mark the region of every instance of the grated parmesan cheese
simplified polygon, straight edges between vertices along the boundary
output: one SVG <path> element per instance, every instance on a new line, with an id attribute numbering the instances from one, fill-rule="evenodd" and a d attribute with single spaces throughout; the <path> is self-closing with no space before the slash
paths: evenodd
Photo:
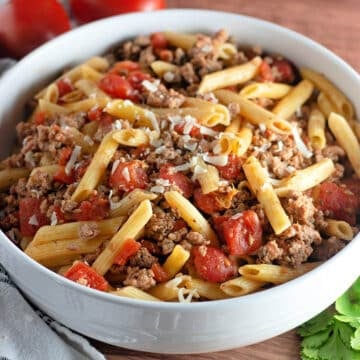
<path id="1" fill-rule="evenodd" d="M 295 143 L 300 152 L 301 152 L 306 159 L 310 158 L 314 155 L 313 154 L 310 150 L 308 150 L 305 144 L 301 138 L 299 133 L 296 127 L 293 126 L 292 128 L 292 132 Z"/>
<path id="2" fill-rule="evenodd" d="M 264 133 L 266 130 L 266 125 L 264 123 L 260 123 L 258 126 L 261 133 Z"/>
<path id="3" fill-rule="evenodd" d="M 198 289 L 192 289 L 180 288 L 178 292 L 178 298 L 179 302 L 184 303 L 191 303 L 192 299 L 195 298 L 199 298 L 200 296 L 197 290 Z M 186 294 L 186 298 L 185 296 Z"/>
<path id="4" fill-rule="evenodd" d="M 121 121 L 117 119 L 112 125 L 112 129 L 115 130 L 120 130 L 122 129 L 122 125 Z"/>
<path id="5" fill-rule="evenodd" d="M 150 82 L 149 80 L 145 80 L 141 82 L 145 89 L 152 93 L 157 91 L 158 90 L 159 82 L 160 84 L 159 80 L 153 81 L 155 82 Z"/>
<path id="6" fill-rule="evenodd" d="M 164 186 L 158 185 L 151 187 L 150 190 L 151 192 L 158 193 L 164 193 L 165 189 Z"/>
<path id="7" fill-rule="evenodd" d="M 159 178 L 155 180 L 156 184 L 156 185 L 165 186 L 163 187 L 170 186 L 171 186 L 171 184 L 169 180 L 167 179 Z"/>
<path id="8" fill-rule="evenodd" d="M 198 175 L 203 174 L 208 172 L 209 171 L 205 168 L 199 165 L 195 165 L 194 170 L 194 175 Z"/>
<path id="9" fill-rule="evenodd" d="M 58 221 L 57 216 L 55 211 L 53 211 L 51 215 L 51 221 L 50 225 L 52 226 L 57 225 Z"/>
<path id="10" fill-rule="evenodd" d="M 39 223 L 35 214 L 33 215 L 29 218 L 28 224 L 31 225 L 38 226 L 39 224 Z"/>
<path id="11" fill-rule="evenodd" d="M 172 82 L 175 78 L 175 74 L 173 72 L 169 71 L 168 71 L 164 73 L 163 77 L 166 82 Z"/>
<path id="12" fill-rule="evenodd" d="M 123 106 L 128 107 L 128 106 L 132 106 L 135 104 L 130 100 L 127 99 L 123 101 Z"/>
<path id="13" fill-rule="evenodd" d="M 120 160 L 118 159 L 114 161 L 112 167 L 111 171 L 111 175 L 113 175 L 120 163 Z"/>
<path id="14" fill-rule="evenodd" d="M 203 160 L 208 163 L 219 166 L 223 166 L 227 165 L 228 161 L 228 155 L 219 155 L 211 156 L 206 153 L 202 155 Z"/>
<path id="15" fill-rule="evenodd" d="M 213 130 L 209 128 L 204 126 L 200 126 L 200 132 L 201 134 L 215 137 L 219 135 L 219 133 L 218 132 Z"/>
<path id="16" fill-rule="evenodd" d="M 186 135 L 190 134 L 190 133 L 192 129 L 196 124 L 196 119 L 193 117 L 189 115 L 186 115 L 184 118 L 185 122 L 184 124 L 183 133 Z"/>
<path id="17" fill-rule="evenodd" d="M 66 175 L 70 175 L 71 172 L 74 167 L 75 163 L 77 160 L 81 152 L 81 147 L 76 145 L 72 152 L 72 153 L 65 167 L 65 171 Z"/>
<path id="18" fill-rule="evenodd" d="M 165 145 L 161 145 L 163 146 L 160 146 L 155 149 L 155 153 L 157 154 L 161 154 L 162 153 L 166 150 L 166 146 Z"/>
<path id="19" fill-rule="evenodd" d="M 213 48 L 212 45 L 208 44 L 205 44 L 201 49 L 202 52 L 205 53 L 209 53 L 211 52 Z"/>
<path id="20" fill-rule="evenodd" d="M 127 166 L 125 166 L 121 173 L 123 177 L 124 177 L 126 181 L 130 182 L 131 178 L 130 179 L 130 174 L 129 170 Z"/>
<path id="21" fill-rule="evenodd" d="M 86 135 L 84 138 L 84 141 L 91 146 L 94 145 L 94 141 L 92 140 L 90 136 Z"/>
<path id="22" fill-rule="evenodd" d="M 152 111 L 146 110 L 145 109 L 144 113 L 146 117 L 150 120 L 153 128 L 156 132 L 160 132 L 160 130 L 158 122 L 155 115 Z"/>

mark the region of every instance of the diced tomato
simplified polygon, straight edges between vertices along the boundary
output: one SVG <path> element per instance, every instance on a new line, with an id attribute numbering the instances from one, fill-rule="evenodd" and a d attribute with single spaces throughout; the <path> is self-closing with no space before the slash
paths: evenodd
<path id="1" fill-rule="evenodd" d="M 143 189 L 147 187 L 148 181 L 147 173 L 143 167 L 142 162 L 137 160 L 133 160 L 128 162 L 120 163 L 117 167 L 115 171 L 110 175 L 109 183 L 111 187 L 115 188 L 121 191 L 129 192 L 137 188 Z"/>
<path id="2" fill-rule="evenodd" d="M 346 185 L 346 189 L 347 187 L 355 196 L 358 200 L 359 204 L 358 206 L 360 207 L 360 179 L 351 178 L 347 178 L 342 180 L 342 184 Z"/>
<path id="3" fill-rule="evenodd" d="M 84 160 L 77 164 L 77 165 L 74 170 L 74 174 L 75 178 L 76 181 L 80 181 L 81 179 L 84 175 L 91 161 L 90 159 L 86 159 L 88 160 Z"/>
<path id="4" fill-rule="evenodd" d="M 94 107 L 88 111 L 87 116 L 90 121 L 100 121 L 100 120 L 102 113 L 103 113 L 101 108 L 97 106 L 95 107 Z"/>
<path id="5" fill-rule="evenodd" d="M 64 147 L 60 149 L 59 154 L 58 164 L 64 166 L 68 161 L 72 153 L 72 148 L 70 147 Z"/>
<path id="6" fill-rule="evenodd" d="M 139 159 L 143 159 L 144 158 L 149 154 L 147 151 L 149 148 L 149 146 L 147 145 L 141 145 L 137 147 L 130 150 L 130 152 L 133 158 Z"/>
<path id="7" fill-rule="evenodd" d="M 76 261 L 66 272 L 63 276 L 70 280 L 71 280 L 85 286 L 102 291 L 107 291 L 109 285 L 105 278 L 99 274 L 92 268 L 88 265 L 80 261 Z"/>
<path id="8" fill-rule="evenodd" d="M 146 248 L 152 255 L 161 255 L 162 253 L 161 248 L 155 243 L 151 241 L 144 239 L 143 238 L 140 242 L 142 246 Z"/>
<path id="9" fill-rule="evenodd" d="M 212 214 L 215 212 L 217 212 L 225 209 L 217 199 L 216 195 L 217 194 L 213 192 L 208 194 L 203 194 L 201 188 L 196 188 L 194 191 L 194 199 L 196 207 L 208 214 Z"/>
<path id="10" fill-rule="evenodd" d="M 257 214 L 250 209 L 231 217 L 227 216 L 220 216 L 214 219 L 215 227 L 220 237 L 224 239 L 231 255 L 241 255 L 241 256 L 250 254 L 259 249 L 262 243 L 262 229 L 260 221 Z"/>
<path id="11" fill-rule="evenodd" d="M 66 166 L 60 166 L 58 171 L 53 175 L 54 180 L 64 184 L 72 184 L 75 180 L 74 172 L 73 171 L 69 174 L 66 174 L 65 167 Z"/>
<path id="12" fill-rule="evenodd" d="M 173 171 L 173 167 L 169 164 L 165 164 L 167 165 L 162 166 L 159 173 L 160 177 L 161 178 L 169 181 L 172 185 L 176 185 L 180 190 L 185 197 L 188 198 L 193 194 L 193 188 L 194 186 L 192 182 L 187 176 L 180 172 L 177 172 Z"/>
<path id="13" fill-rule="evenodd" d="M 101 79 L 99 83 L 99 88 L 111 96 L 115 98 L 126 99 L 131 99 L 133 95 L 133 89 L 128 80 L 121 76 L 114 74 L 108 74 Z"/>
<path id="14" fill-rule="evenodd" d="M 170 277 L 169 275 L 162 266 L 158 263 L 154 263 L 151 267 L 152 272 L 153 271 L 155 279 L 158 282 L 164 282 L 170 279 Z"/>
<path id="15" fill-rule="evenodd" d="M 40 208 L 42 200 L 36 198 L 28 197 L 26 198 L 20 199 L 19 204 L 19 213 L 20 227 L 20 231 L 23 236 L 33 236 L 40 227 L 49 223 L 45 213 L 42 213 Z"/>
<path id="16" fill-rule="evenodd" d="M 65 222 L 66 218 L 64 214 L 61 210 L 61 207 L 56 205 L 55 205 L 53 210 L 55 213 L 57 221 L 57 224 L 60 224 Z"/>
<path id="17" fill-rule="evenodd" d="M 243 160 L 239 157 L 232 154 L 231 153 L 228 157 L 228 163 L 224 166 L 217 166 L 218 172 L 219 170 L 219 175 L 224 179 L 228 180 L 232 180 L 236 179 L 240 176 Z"/>
<path id="18" fill-rule="evenodd" d="M 259 74 L 261 81 L 267 81 L 269 82 L 274 81 L 270 65 L 265 61 L 262 61 L 262 62 L 259 68 Z"/>
<path id="19" fill-rule="evenodd" d="M 186 227 L 187 225 L 187 224 L 183 219 L 180 219 L 176 220 L 174 225 L 172 231 L 177 231 L 181 229 Z"/>
<path id="20" fill-rule="evenodd" d="M 114 260 L 114 264 L 119 265 L 125 265 L 130 257 L 136 254 L 137 251 L 141 248 L 141 244 L 133 239 L 127 239 L 117 255 L 116 256 Z"/>
<path id="21" fill-rule="evenodd" d="M 200 127 L 196 126 L 193 126 L 190 131 L 189 134 L 190 136 L 194 138 L 201 139 L 202 137 L 202 135 L 200 131 Z M 184 134 L 184 130 L 185 124 L 180 123 L 175 125 L 174 128 L 175 131 L 181 134 Z"/>
<path id="22" fill-rule="evenodd" d="M 96 221 L 101 220 L 107 217 L 109 212 L 109 204 L 108 199 L 103 198 L 98 196 L 92 196 L 87 200 L 81 202 L 79 207 L 73 214 L 74 219 L 77 221 L 88 221 L 92 220 Z"/>
<path id="23" fill-rule="evenodd" d="M 167 47 L 168 43 L 164 33 L 160 32 L 155 32 L 157 33 L 153 33 L 150 38 L 151 45 L 155 50 L 164 49 Z"/>
<path id="24" fill-rule="evenodd" d="M 273 81 L 284 83 L 288 83 L 290 84 L 294 82 L 295 78 L 295 73 L 293 67 L 289 61 L 285 59 L 275 59 L 272 65 L 272 68 L 276 70 L 271 72 L 274 74 L 274 79 Z"/>
<path id="25" fill-rule="evenodd" d="M 139 70 L 135 70 L 135 71 L 130 72 L 127 78 L 127 79 L 132 87 L 132 88 L 136 90 L 141 91 L 143 88 L 142 82 L 145 80 L 151 81 L 153 79 L 150 75 Z"/>
<path id="26" fill-rule="evenodd" d="M 327 217 L 345 221 L 352 225 L 356 225 L 356 214 L 359 210 L 359 201 L 350 188 L 347 188 L 346 185 L 340 186 L 337 184 L 330 182 L 325 182 L 313 189 L 313 195 L 315 206 L 324 212 Z"/>
<path id="27" fill-rule="evenodd" d="M 35 120 L 36 125 L 43 125 L 45 123 L 46 117 L 46 113 L 44 112 L 37 112 L 35 116 L 34 122 Z"/>
<path id="28" fill-rule="evenodd" d="M 140 66 L 139 63 L 128 60 L 123 60 L 125 61 L 120 61 L 115 63 L 113 67 L 110 69 L 108 73 L 112 74 L 125 75 L 125 76 L 129 74 L 131 72 L 136 70 L 140 70 Z"/>
<path id="29" fill-rule="evenodd" d="M 192 250 L 192 254 L 194 258 L 194 263 L 196 270 L 203 279 L 207 281 L 214 282 L 223 282 L 230 279 L 236 274 L 237 270 L 235 265 L 224 253 L 224 252 L 217 248 L 208 246 L 195 246 Z"/>
<path id="30" fill-rule="evenodd" d="M 70 80 L 66 78 L 65 78 L 57 81 L 56 84 L 58 88 L 59 94 L 59 98 L 74 90 L 74 88 Z"/>

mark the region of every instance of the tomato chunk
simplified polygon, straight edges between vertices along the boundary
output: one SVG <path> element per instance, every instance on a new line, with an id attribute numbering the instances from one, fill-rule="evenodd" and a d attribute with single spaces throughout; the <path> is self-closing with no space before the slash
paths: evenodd
<path id="1" fill-rule="evenodd" d="M 273 81 L 285 83 L 289 83 L 290 84 L 294 82 L 296 75 L 293 67 L 289 61 L 285 59 L 275 59 L 272 65 L 272 72 L 274 75 L 274 79 Z"/>
<path id="2" fill-rule="evenodd" d="M 64 166 L 60 166 L 58 171 L 53 175 L 54 180 L 64 184 L 71 184 L 76 181 L 75 180 L 74 172 L 73 171 L 69 174 L 66 174 L 65 168 Z"/>
<path id="3" fill-rule="evenodd" d="M 148 74 L 138 70 L 130 72 L 127 78 L 128 81 L 132 87 L 132 88 L 136 90 L 141 91 L 143 88 L 142 82 L 145 80 L 149 80 L 150 82 L 152 79 L 152 77 Z M 134 93 L 132 98 L 135 102 L 137 100 L 136 95 L 136 93 Z"/>
<path id="4" fill-rule="evenodd" d="M 111 96 L 115 98 L 126 99 L 131 99 L 133 92 L 133 88 L 127 80 L 121 76 L 114 74 L 108 74 L 101 79 L 99 83 L 99 88 Z"/>
<path id="5" fill-rule="evenodd" d="M 20 200 L 19 203 L 19 213 L 20 227 L 20 231 L 23 236 L 33 236 L 40 227 L 49 223 L 45 213 L 42 213 L 40 208 L 42 200 L 36 198 L 28 197 Z"/>
<path id="6" fill-rule="evenodd" d="M 173 171 L 173 167 L 169 164 L 165 164 L 167 165 L 162 166 L 160 170 L 160 177 L 163 179 L 167 180 L 172 184 L 177 186 L 185 197 L 188 198 L 192 195 L 193 191 L 193 184 L 191 180 L 185 175 L 182 173 Z"/>
<path id="7" fill-rule="evenodd" d="M 88 287 L 102 291 L 106 291 L 108 288 L 108 283 L 103 276 L 99 274 L 92 268 L 88 265 L 80 261 L 76 261 L 66 272 L 64 275 L 68 279 Z"/>
<path id="8" fill-rule="evenodd" d="M 214 247 L 206 246 L 195 246 L 192 250 L 192 254 L 194 258 L 194 263 L 196 270 L 203 279 L 212 282 L 223 282 L 233 277 L 236 273 L 237 269 L 234 263 L 219 249 Z"/>
<path id="9" fill-rule="evenodd" d="M 213 192 L 208 194 L 204 194 L 201 189 L 202 188 L 196 188 L 194 191 L 194 199 L 196 207 L 208 214 L 212 214 L 219 211 L 224 210 L 225 208 L 221 202 L 217 197 L 217 193 Z"/>
<path id="10" fill-rule="evenodd" d="M 109 73 L 112 74 L 127 75 L 131 72 L 136 70 L 140 70 L 140 66 L 139 63 L 128 60 L 123 60 L 125 61 L 120 61 L 115 63 L 113 67 L 109 70 Z"/>
<path id="11" fill-rule="evenodd" d="M 155 263 L 151 266 L 151 270 L 153 271 L 155 279 L 158 282 L 164 282 L 170 279 L 170 277 L 169 275 L 159 263 Z"/>
<path id="12" fill-rule="evenodd" d="M 243 162 L 243 160 L 239 157 L 232 154 L 231 153 L 228 157 L 228 162 L 226 165 L 222 166 L 217 166 L 218 172 L 219 170 L 219 175 L 224 179 L 228 180 L 232 180 L 237 179 L 240 175 Z"/>
<path id="13" fill-rule="evenodd" d="M 56 83 L 59 93 L 59 98 L 60 98 L 73 90 L 74 88 L 70 80 L 66 78 L 65 78 L 57 81 Z"/>
<path id="14" fill-rule="evenodd" d="M 148 183 L 148 179 L 147 174 L 143 166 L 141 161 L 134 160 L 128 162 L 120 163 L 117 167 L 115 171 L 111 175 L 109 181 L 110 186 L 119 190 L 127 192 L 131 191 L 137 188 L 143 189 L 147 187 Z"/>
<path id="15" fill-rule="evenodd" d="M 117 255 L 116 256 L 114 260 L 114 264 L 121 265 L 125 265 L 129 258 L 135 254 L 140 248 L 141 246 L 142 245 L 133 239 L 128 239 L 124 244 Z"/>
<path id="16" fill-rule="evenodd" d="M 72 148 L 70 147 L 64 147 L 60 149 L 59 153 L 58 164 L 64 166 L 68 161 L 72 153 Z"/>
<path id="17" fill-rule="evenodd" d="M 234 216 L 221 216 L 214 219 L 215 227 L 218 232 L 220 237 L 224 239 L 231 255 L 239 255 L 241 256 L 250 254 L 259 249 L 262 243 L 262 229 L 260 221 L 257 214 L 251 210 L 246 210 Z"/>
<path id="18" fill-rule="evenodd" d="M 45 123 L 46 119 L 46 117 L 47 117 L 45 112 L 41 112 L 41 111 L 36 113 L 34 121 L 35 121 L 36 125 L 43 125 Z"/>
<path id="19" fill-rule="evenodd" d="M 194 138 L 201 139 L 202 137 L 202 135 L 200 131 L 200 127 L 198 126 L 193 126 L 190 131 L 188 135 L 189 135 Z M 181 134 L 184 134 L 184 131 L 185 123 L 175 124 L 174 129 L 175 131 Z"/>
<path id="20" fill-rule="evenodd" d="M 75 211 L 73 215 L 75 220 L 79 221 L 102 220 L 108 216 L 109 208 L 109 204 L 108 199 L 93 195 L 87 200 L 81 201 L 79 208 Z"/>
<path id="21" fill-rule="evenodd" d="M 159 49 L 164 49 L 167 47 L 168 43 L 164 33 L 158 32 L 154 33 L 153 33 L 150 38 L 151 45 L 154 49 L 158 50 Z"/>
<path id="22" fill-rule="evenodd" d="M 330 182 L 324 182 L 313 190 L 313 195 L 315 206 L 321 210 L 324 211 L 326 216 L 332 218 L 345 221 L 352 225 L 356 225 L 356 214 L 359 210 L 359 200 L 350 189 L 345 185 L 340 186 L 337 184 Z"/>
<path id="23" fill-rule="evenodd" d="M 274 81 L 270 65 L 265 61 L 262 61 L 262 62 L 259 68 L 259 74 L 261 81 L 267 82 L 271 82 Z"/>

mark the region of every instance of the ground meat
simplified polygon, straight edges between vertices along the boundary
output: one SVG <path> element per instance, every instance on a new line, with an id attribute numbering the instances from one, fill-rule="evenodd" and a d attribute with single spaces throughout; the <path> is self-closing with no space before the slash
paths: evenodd
<path id="1" fill-rule="evenodd" d="M 152 92 L 148 92 L 146 96 L 147 96 L 146 101 L 147 105 L 154 107 L 167 108 L 179 108 L 183 104 L 185 100 L 185 96 L 184 96 L 173 89 L 167 90 L 164 85 L 160 84 L 157 89 L 157 90 Z"/>
<path id="2" fill-rule="evenodd" d="M 25 178 L 21 178 L 15 184 L 11 186 L 10 191 L 11 194 L 17 195 L 21 197 L 26 197 L 26 196 L 28 192 L 27 187 L 26 188 L 27 181 Z"/>
<path id="3" fill-rule="evenodd" d="M 258 261 L 261 263 L 269 263 L 274 262 L 282 265 L 295 267 L 306 261 L 313 251 L 312 244 L 319 245 L 322 239 L 318 231 L 307 225 L 294 224 L 280 235 L 269 235 L 269 242 L 260 248 L 258 252 Z"/>
<path id="4" fill-rule="evenodd" d="M 313 203 L 313 199 L 301 192 L 296 191 L 292 191 L 286 199 L 282 203 L 284 207 L 286 212 L 290 217 L 292 223 L 298 223 L 303 224 L 310 225 L 314 223 L 315 219 L 314 220 L 315 212 L 317 211 Z"/>
<path id="5" fill-rule="evenodd" d="M 192 231 L 191 231 L 187 233 L 186 238 L 186 239 L 190 244 L 195 245 L 208 245 L 210 244 L 210 240 L 208 239 L 202 234 L 198 232 Z"/>
<path id="6" fill-rule="evenodd" d="M 36 127 L 34 123 L 30 122 L 21 122 L 16 125 L 16 130 L 19 142 L 21 143 L 23 139 L 24 139 L 28 136 L 33 134 L 34 132 L 35 127 Z"/>
<path id="7" fill-rule="evenodd" d="M 79 204 L 75 201 L 71 200 L 63 200 L 61 206 L 61 210 L 64 214 L 68 213 L 68 214 L 73 212 L 73 211 L 78 205 Z"/>
<path id="8" fill-rule="evenodd" d="M 127 272 L 127 276 L 123 283 L 127 286 L 133 286 L 143 290 L 146 290 L 150 288 L 156 284 L 153 271 L 149 269 L 140 269 L 137 267 L 128 267 Z"/>
<path id="9" fill-rule="evenodd" d="M 152 255 L 151 254 L 147 248 L 143 247 L 141 247 L 136 253 L 136 254 L 132 256 L 129 260 L 130 265 L 134 267 L 147 268 L 151 268 L 152 265 L 156 262 L 157 262 L 157 258 Z"/>
<path id="10" fill-rule="evenodd" d="M 175 246 L 175 245 L 174 241 L 173 241 L 168 238 L 167 238 L 163 240 L 160 245 L 161 245 L 162 253 L 163 255 L 167 255 L 171 253 L 173 250 Z"/>
<path id="11" fill-rule="evenodd" d="M 153 55 L 153 51 L 152 47 L 148 47 L 146 48 L 140 52 L 139 61 L 141 67 L 145 68 L 150 66 L 152 62 L 154 62 L 156 58 L 154 54 Z"/>
<path id="12" fill-rule="evenodd" d="M 185 63 L 180 69 L 180 73 L 183 78 L 188 84 L 192 84 L 200 82 L 199 81 L 199 79 L 195 72 L 193 65 L 194 64 L 189 63 Z"/>
<path id="13" fill-rule="evenodd" d="M 163 241 L 173 229 L 176 221 L 175 217 L 170 213 L 166 213 L 162 211 L 156 211 L 151 218 L 147 224 L 145 228 L 145 233 L 147 237 L 157 240 L 159 242 Z"/>
<path id="14" fill-rule="evenodd" d="M 84 223 L 80 225 L 78 233 L 81 240 L 88 240 L 93 238 L 97 236 L 100 232 L 100 230 L 97 223 L 93 222 L 94 223 Z"/>
<path id="15" fill-rule="evenodd" d="M 271 226 L 267 217 L 265 213 L 264 209 L 261 204 L 257 204 L 249 208 L 252 210 L 257 214 L 260 221 L 261 226 L 265 234 L 271 232 Z"/>
<path id="16" fill-rule="evenodd" d="M 320 245 L 315 247 L 313 253 L 311 257 L 314 260 L 320 261 L 324 261 L 328 259 L 334 255 L 338 252 L 345 246 L 345 242 L 335 237 L 331 237 L 327 239 L 322 241 Z"/>
<path id="17" fill-rule="evenodd" d="M 345 152 L 341 147 L 336 145 L 331 145 L 333 146 L 328 146 L 323 149 L 322 150 L 322 154 L 324 158 L 329 158 L 336 162 L 340 160 L 338 159 L 345 156 Z"/>
<path id="18" fill-rule="evenodd" d="M 26 188 L 28 192 L 35 192 L 39 195 L 42 195 L 47 193 L 52 187 L 52 183 L 53 179 L 51 175 L 46 172 L 45 172 L 38 170 L 31 176 L 29 178 L 26 185 Z"/>

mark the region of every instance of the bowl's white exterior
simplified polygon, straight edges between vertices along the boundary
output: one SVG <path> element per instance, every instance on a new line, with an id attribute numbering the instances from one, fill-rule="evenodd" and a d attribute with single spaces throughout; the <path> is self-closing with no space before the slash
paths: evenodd
<path id="1" fill-rule="evenodd" d="M 12 278 L 29 299 L 55 319 L 78 332 L 108 343 L 132 349 L 163 353 L 191 353 L 217 351 L 250 344 L 275 336 L 302 323 L 331 304 L 360 274 L 359 262 L 360 244 L 359 236 L 337 255 L 310 273 L 286 284 L 248 296 L 227 300 L 188 304 L 168 303 L 152 303 L 120 298 L 86 288 L 60 277 L 35 262 L 18 249 L 1 233 L 0 246 L 0 262 L 6 267 Z M 212 32 L 224 27 L 241 43 L 255 44 L 287 56 L 297 64 L 310 67 L 323 72 L 345 92 L 356 106 L 357 113 L 360 114 L 360 77 L 354 70 L 331 52 L 299 34 L 266 22 L 238 15 L 218 12 L 190 10 L 171 10 L 162 12 L 130 14 L 100 21 L 77 29 L 54 40 L 35 51 L 21 61 L 0 80 L 0 151 L 2 158 L 10 152 L 14 136 L 14 123 L 21 119 L 23 105 L 39 87 L 63 68 L 73 65 L 93 55 L 102 53 L 121 40 L 137 35 L 161 30 L 198 31 Z"/>

